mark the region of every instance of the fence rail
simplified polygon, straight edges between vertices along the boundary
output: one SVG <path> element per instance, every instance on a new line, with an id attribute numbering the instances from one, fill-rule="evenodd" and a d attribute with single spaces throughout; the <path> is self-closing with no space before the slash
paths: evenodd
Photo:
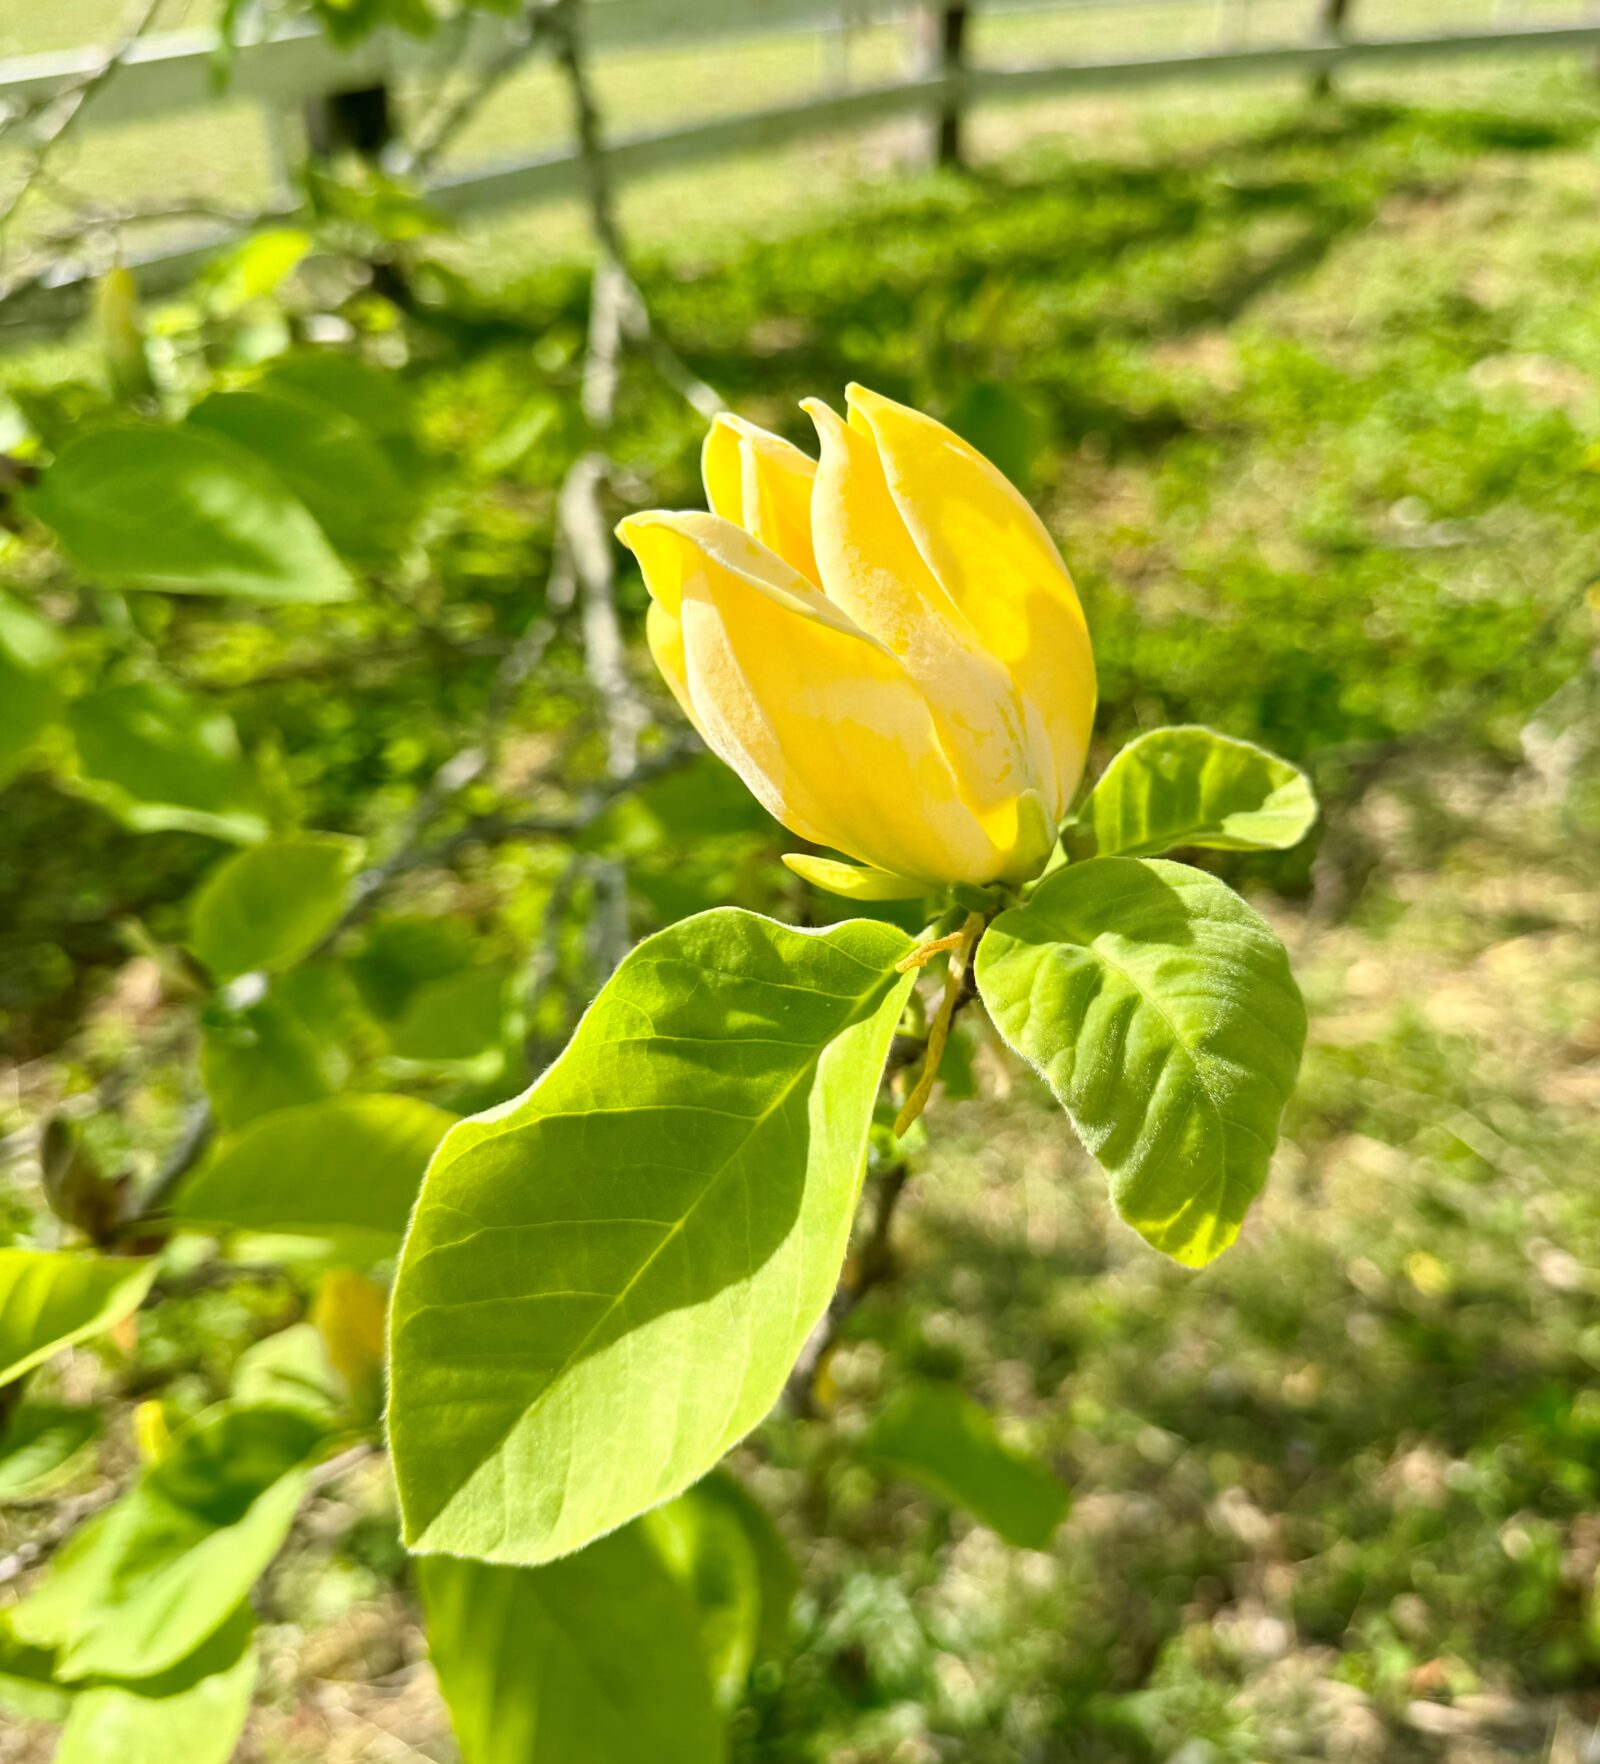
<path id="1" fill-rule="evenodd" d="M 1382 36 L 1355 33 L 1345 5 L 1323 0 L 1310 40 L 1199 49 L 1176 54 L 973 65 L 961 58 L 962 33 L 936 29 L 936 71 L 877 85 L 830 92 L 752 112 L 613 138 L 606 148 L 612 174 L 625 179 L 914 115 L 949 121 L 970 105 L 1186 80 L 1306 74 L 1325 83 L 1339 68 L 1513 52 L 1600 50 L 1600 14 L 1587 22 L 1511 24 L 1491 28 Z M 971 0 L 698 0 L 585 0 L 585 34 L 590 49 L 640 50 L 791 32 L 834 30 L 916 14 L 978 11 Z M 228 99 L 283 111 L 307 99 L 438 70 L 440 48 L 408 39 L 376 38 L 350 52 L 338 52 L 316 31 L 300 29 L 238 47 L 225 89 Z M 74 126 L 101 128 L 167 116 L 217 102 L 216 40 L 184 32 L 138 43 L 93 96 Z M 435 207 L 458 218 L 569 196 L 582 186 L 582 161 L 576 145 L 446 171 L 423 181 Z M 0 108 L 38 107 L 96 74 L 104 51 L 77 51 L 0 63 Z M 64 260 L 19 298 L 0 290 L 0 322 L 24 325 L 57 322 L 75 307 L 99 265 Z M 238 233 L 237 227 L 211 223 L 125 260 L 170 287 Z M 478 18 L 448 46 L 452 71 L 485 71 L 517 46 L 513 29 L 501 21 Z M 982 0 L 981 12 L 991 15 L 1115 9 L 1117 0 Z M 259 221 L 292 218 L 294 207 L 288 204 L 261 212 Z"/>

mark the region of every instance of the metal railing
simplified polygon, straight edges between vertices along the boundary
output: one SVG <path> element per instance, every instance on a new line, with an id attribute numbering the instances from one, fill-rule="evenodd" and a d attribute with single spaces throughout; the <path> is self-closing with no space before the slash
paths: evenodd
<path id="1" fill-rule="evenodd" d="M 1600 49 L 1600 11 L 1556 21 L 1490 22 L 1474 27 L 1373 35 L 1360 30 L 1352 0 L 1316 0 L 1310 35 L 1299 41 L 1229 41 L 1227 0 L 1176 0 L 1193 8 L 1208 7 L 1221 27 L 1216 44 L 1177 53 L 1066 57 L 1016 64 L 984 60 L 973 54 L 969 16 L 1132 11 L 1135 0 L 789 0 L 582 0 L 584 39 L 589 52 L 676 48 L 788 33 L 824 34 L 909 18 L 922 34 L 920 69 L 888 82 L 823 92 L 761 109 L 612 137 L 605 150 L 613 177 L 624 179 L 907 117 L 929 117 L 940 157 L 959 156 L 963 115 L 972 105 L 1189 80 L 1297 75 L 1325 88 L 1339 69 L 1508 52 L 1582 51 Z M 312 28 L 301 28 L 237 46 L 225 90 L 229 102 L 251 102 L 280 115 L 315 97 L 427 76 L 448 63 L 451 75 L 471 82 L 527 48 L 525 27 L 476 15 L 445 46 L 380 35 L 345 53 Z M 73 128 L 82 131 L 166 118 L 218 102 L 216 42 L 202 33 L 173 33 L 133 44 L 96 89 Z M 575 143 L 427 174 L 419 179 L 435 207 L 455 217 L 568 197 L 580 188 L 583 164 Z M 95 78 L 106 52 L 89 49 L 0 62 L 0 111 L 40 107 Z M 0 296 L 7 322 L 46 323 L 69 312 L 86 281 L 104 265 L 63 257 L 44 278 L 34 277 L 25 301 Z M 212 221 L 123 259 L 166 286 L 181 281 L 240 228 Z M 259 212 L 261 222 L 291 217 L 295 208 L 288 200 Z"/>

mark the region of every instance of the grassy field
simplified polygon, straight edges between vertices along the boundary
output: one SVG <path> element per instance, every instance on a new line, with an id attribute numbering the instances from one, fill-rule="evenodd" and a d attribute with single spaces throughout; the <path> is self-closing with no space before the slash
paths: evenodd
<path id="1" fill-rule="evenodd" d="M 803 1567 L 792 1664 L 760 1679 L 734 1730 L 740 1764 L 1289 1764 L 1302 1760 L 1592 1763 L 1600 1754 L 1600 723 L 1600 303 L 1600 218 L 1594 205 L 1600 86 L 1579 66 L 1386 82 L 1312 108 L 1295 93 L 1030 112 L 987 127 L 980 175 L 857 181 L 858 163 L 790 208 L 806 159 L 696 179 L 700 220 L 684 220 L 663 184 L 629 199 L 661 328 L 740 411 L 800 435 L 794 398 L 860 380 L 948 413 L 974 385 L 1005 386 L 1037 430 L 1019 469 L 1078 574 L 1102 666 L 1104 743 L 1160 721 L 1199 720 L 1273 744 L 1314 771 L 1327 814 L 1312 852 L 1230 868 L 1288 939 L 1312 1014 L 1311 1049 L 1268 1200 L 1234 1250 L 1199 1277 L 1162 1263 L 1120 1226 L 1041 1090 L 992 1045 L 974 1047 L 985 1100 L 935 1102 L 893 1286 L 866 1307 L 833 1370 L 834 1426 L 770 1421 L 736 1459 L 776 1513 Z M 25 777 L 0 805 L 0 1005 L 17 1063 L 0 1133 L 103 1073 L 147 1025 L 149 975 L 112 925 L 131 916 L 165 936 L 207 850 L 183 834 L 135 839 Z M 265 1698 L 242 1755 L 258 1764 L 452 1758 L 410 1607 L 384 1472 L 313 1504 L 269 1584 Z M 1025 1552 L 869 1468 L 849 1447 L 885 1394 L 912 1370 L 956 1377 L 1072 1487 L 1074 1509 L 1050 1552 Z M 232 692 L 247 737 L 271 736 L 311 824 L 372 833 L 393 822 L 457 736 L 463 681 L 429 672 L 387 686 L 382 721 L 351 727 L 315 678 Z M 519 408 L 534 346 L 556 353 L 582 319 L 582 269 L 532 252 L 533 227 L 450 248 L 482 300 L 410 364 L 437 452 L 470 454 Z M 539 562 L 551 473 L 536 449 L 517 483 L 472 487 L 441 587 L 444 611 L 501 619 Z M 248 1299 L 209 1290 L 169 1305 L 123 1384 L 176 1367 L 197 1401 L 289 1301 L 271 1290 Z M 416 884 L 515 948 L 531 939 L 550 877 L 489 859 Z M 695 500 L 693 424 L 638 387 L 626 401 L 632 462 L 667 506 Z M 177 1063 L 115 1142 L 142 1169 L 172 1127 L 181 1090 Z M 228 692 L 240 655 L 196 636 L 187 663 Z M 44 1755 L 40 1731 L 0 1730 L 6 1764 Z"/>

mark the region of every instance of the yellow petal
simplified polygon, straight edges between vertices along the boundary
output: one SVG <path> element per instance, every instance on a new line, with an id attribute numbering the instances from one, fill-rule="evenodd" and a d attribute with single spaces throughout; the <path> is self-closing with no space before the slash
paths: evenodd
<path id="1" fill-rule="evenodd" d="M 782 854 L 782 861 L 787 868 L 817 888 L 843 897 L 864 900 L 885 901 L 921 898 L 936 891 L 931 883 L 868 867 L 863 867 L 811 854 Z"/>
<path id="2" fill-rule="evenodd" d="M 1052 756 L 1053 787 L 1045 792 L 1054 816 L 1063 814 L 1082 774 L 1096 703 L 1095 670 L 1087 627 L 1071 579 L 1050 536 L 1025 498 L 974 448 L 937 421 L 854 384 L 847 391 L 852 426 L 875 441 L 889 491 L 915 548 L 983 645 L 1018 685 L 1034 726 L 1041 726 Z"/>
<path id="3" fill-rule="evenodd" d="M 654 513 L 629 517 L 619 531 L 640 562 L 648 588 L 661 605 L 676 608 L 681 622 L 686 691 L 709 746 L 737 771 L 765 807 L 790 830 L 886 871 L 944 881 L 989 881 L 1000 874 L 1009 856 L 966 808 L 935 734 L 928 708 L 902 669 L 797 572 L 735 525 L 714 515 Z"/>
<path id="4" fill-rule="evenodd" d="M 783 438 L 726 412 L 715 419 L 706 437 L 702 453 L 702 473 L 710 511 L 739 525 L 815 584 L 820 581 L 811 538 L 810 507 L 817 462 Z"/>
<path id="5" fill-rule="evenodd" d="M 659 671 L 686 717 L 704 740 L 705 736 L 689 695 L 681 622 L 677 615 L 660 602 L 652 599 L 646 614 L 646 634 L 648 647 Z"/>
<path id="6" fill-rule="evenodd" d="M 1032 775 L 1022 704 L 1013 684 L 924 562 L 897 510 L 871 439 L 851 428 L 826 406 L 812 399 L 803 405 L 818 427 L 821 455 L 812 506 L 814 543 L 824 589 L 830 600 L 897 659 L 926 699 L 963 799 L 995 843 L 1010 852 L 1018 838 L 1016 800 L 1028 788 L 1054 785 Z"/>

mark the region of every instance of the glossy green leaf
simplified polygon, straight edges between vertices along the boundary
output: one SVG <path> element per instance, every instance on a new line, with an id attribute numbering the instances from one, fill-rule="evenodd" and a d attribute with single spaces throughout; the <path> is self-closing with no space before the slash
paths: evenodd
<path id="1" fill-rule="evenodd" d="M 1201 727 L 1181 726 L 1154 730 L 1126 745 L 1107 767 L 1066 837 L 1069 851 L 1083 854 L 1147 856 L 1179 847 L 1243 850 L 1287 849 L 1300 842 L 1315 822 L 1318 807 L 1309 781 L 1299 769 L 1262 748 Z"/>
<path id="2" fill-rule="evenodd" d="M 0 785 L 12 777 L 39 736 L 59 715 L 64 700 L 53 674 L 64 647 L 52 623 L 0 592 Z"/>
<path id="3" fill-rule="evenodd" d="M 1264 1180 L 1305 1041 L 1306 1015 L 1282 945 L 1266 923 L 1223 883 L 1195 869 L 1167 861 L 1104 857 L 1057 871 L 1043 882 L 1027 905 L 1000 914 L 979 944 L 976 967 L 979 989 L 1002 1036 L 1044 1075 L 1086 1146 L 1108 1172 L 1116 1211 L 1156 1247 L 1189 1266 L 1204 1265 L 1231 1244 Z"/>
<path id="4" fill-rule="evenodd" d="M 891 927 L 857 921 L 810 934 L 725 908 L 678 924 L 641 944 L 616 970 L 558 1062 L 519 1100 L 454 1128 L 431 1165 L 404 1249 L 392 1306 L 390 1431 L 407 1538 L 414 1547 L 504 1561 L 542 1562 L 575 1549 L 692 1484 L 769 1409 L 835 1287 L 859 1190 L 871 1111 L 890 1037 L 911 980 L 892 971 L 911 940 Z"/>
<path id="5" fill-rule="evenodd" d="M 329 602 L 351 598 L 355 584 L 304 505 L 266 464 L 228 440 L 195 428 L 142 425 L 88 431 L 67 443 L 26 500 L 31 513 L 51 529 L 70 559 L 91 582 L 104 587 L 231 596 L 266 602 Z"/>
<path id="6" fill-rule="evenodd" d="M 187 1223 L 212 1227 L 312 1235 L 342 1235 L 393 1240 L 403 1232 L 428 1160 L 455 1117 L 423 1100 L 398 1095 L 343 1095 L 265 1115 L 220 1143 L 178 1195 L 175 1212 Z"/>
<path id="7" fill-rule="evenodd" d="M 331 834 L 306 833 L 272 840 L 227 859 L 209 874 L 191 903 L 189 947 L 218 980 L 257 970 L 276 971 L 293 965 L 311 952 L 337 923 L 365 849 L 360 841 Z"/>
<path id="8" fill-rule="evenodd" d="M 11 1410 L 0 1433 L 0 1503 L 37 1494 L 60 1480 L 100 1431 L 101 1419 L 98 1408 L 25 1400 Z"/>
<path id="9" fill-rule="evenodd" d="M 251 843 L 267 833 L 258 787 L 230 716 L 160 681 L 132 681 L 106 687 L 71 702 L 66 717 L 76 741 L 81 774 L 77 786 L 134 831 L 187 830 L 238 843 Z"/>
<path id="10" fill-rule="evenodd" d="M 449 1557 L 431 1557 L 418 1564 L 432 1658 L 466 1764 L 716 1764 L 723 1756 L 722 1734 L 699 1650 L 696 1611 L 685 1587 L 663 1562 L 643 1528 L 635 1524 L 602 1539 L 574 1556 L 536 1568 L 503 1566 Z"/>
<path id="11" fill-rule="evenodd" d="M 65 1681 L 104 1677 L 139 1680 L 169 1671 L 189 1656 L 230 1619 L 283 1542 L 300 1501 L 307 1462 L 326 1435 L 312 1417 L 300 1411 L 225 1403 L 208 1411 L 182 1433 L 111 1510 L 80 1531 L 35 1592 L 11 1613 L 15 1632 L 22 1640 L 61 1649 L 58 1674 Z"/>
<path id="12" fill-rule="evenodd" d="M 243 1607 L 193 1655 L 166 1673 L 132 1683 L 106 1683 L 86 1687 L 74 1696 L 53 1764 L 228 1764 L 247 1720 L 258 1671 L 253 1618 Z"/>
<path id="13" fill-rule="evenodd" d="M 899 1391 L 868 1431 L 863 1450 L 872 1459 L 918 1483 L 940 1497 L 962 1507 L 1012 1545 L 1034 1549 L 1047 1549 L 1069 1505 L 1068 1490 L 1046 1468 L 1003 1443 L 988 1412 L 950 1385 L 916 1380 Z"/>
<path id="14" fill-rule="evenodd" d="M 410 504 L 408 492 L 380 445 L 354 416 L 321 399 L 284 386 L 212 393 L 189 413 L 187 423 L 224 436 L 266 463 L 298 497 L 337 550 L 354 560 L 373 561 L 388 555 L 402 530 Z"/>
<path id="15" fill-rule="evenodd" d="M 9 1383 L 65 1347 L 112 1328 L 141 1304 L 155 1275 L 154 1261 L 111 1257 L 85 1252 L 0 1248 L 0 1384 Z"/>

